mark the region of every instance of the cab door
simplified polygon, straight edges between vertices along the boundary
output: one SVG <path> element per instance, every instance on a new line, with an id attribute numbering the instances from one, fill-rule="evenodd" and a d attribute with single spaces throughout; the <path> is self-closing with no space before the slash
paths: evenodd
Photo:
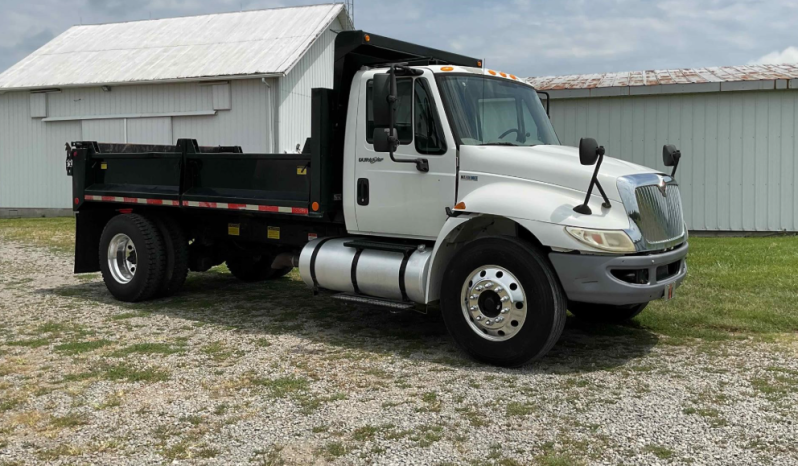
<path id="1" fill-rule="evenodd" d="M 356 202 L 355 208 L 358 233 L 390 236 L 435 239 L 446 221 L 445 207 L 454 207 L 456 191 L 456 149 L 444 117 L 443 107 L 431 71 L 419 77 L 398 77 L 397 82 L 397 128 L 400 144 L 394 155 L 396 159 L 426 158 L 429 163 L 429 172 L 420 172 L 413 163 L 394 163 L 388 153 L 375 153 L 373 143 L 373 107 L 371 91 L 372 80 L 365 80 L 360 90 L 361 94 L 359 111 L 366 117 L 358 119 L 357 153 L 355 162 Z"/>

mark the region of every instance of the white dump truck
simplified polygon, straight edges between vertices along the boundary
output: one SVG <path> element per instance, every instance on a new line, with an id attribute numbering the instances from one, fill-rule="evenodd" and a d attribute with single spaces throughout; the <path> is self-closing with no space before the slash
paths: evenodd
<path id="1" fill-rule="evenodd" d="M 671 174 L 610 158 L 593 139 L 583 138 L 579 148 L 561 145 L 536 90 L 513 75 L 484 68 L 480 60 L 357 31 L 341 32 L 336 42 L 335 87 L 312 91 L 312 132 L 301 154 L 247 154 L 239 147 L 202 147 L 194 140 L 179 140 L 175 146 L 144 146 L 77 141 L 67 146 L 67 171 L 72 177 L 77 224 L 75 273 L 101 272 L 111 294 L 124 301 L 141 301 L 178 292 L 189 270 L 201 272 L 224 262 L 235 276 L 246 281 L 277 279 L 296 267 L 310 289 L 343 300 L 402 309 L 438 307 L 454 340 L 472 357 L 491 364 L 515 367 L 545 355 L 562 333 L 567 309 L 579 318 L 595 321 L 621 321 L 639 314 L 651 300 L 670 299 L 686 275 L 687 235 L 675 173 L 681 153 L 670 145 L 662 149 L 665 165 L 674 167 Z"/>

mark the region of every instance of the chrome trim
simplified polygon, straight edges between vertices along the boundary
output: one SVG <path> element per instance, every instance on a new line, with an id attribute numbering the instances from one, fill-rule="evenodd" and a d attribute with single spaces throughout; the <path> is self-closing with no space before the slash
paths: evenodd
<path id="1" fill-rule="evenodd" d="M 617 185 L 619 194 L 630 220 L 630 227 L 626 232 L 632 240 L 638 252 L 665 250 L 683 243 L 687 240 L 687 230 L 684 223 L 682 205 L 678 184 L 671 176 L 659 174 L 648 173 L 624 176 L 617 179 Z"/>

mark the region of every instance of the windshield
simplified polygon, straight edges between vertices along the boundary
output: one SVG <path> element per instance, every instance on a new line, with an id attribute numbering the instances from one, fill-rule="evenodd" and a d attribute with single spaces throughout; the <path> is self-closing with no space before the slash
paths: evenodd
<path id="1" fill-rule="evenodd" d="M 464 145 L 511 145 L 515 146 L 558 145 L 560 144 L 535 90 L 531 87 L 503 79 L 469 75 L 447 75 L 439 77 L 439 85 L 460 143 Z"/>

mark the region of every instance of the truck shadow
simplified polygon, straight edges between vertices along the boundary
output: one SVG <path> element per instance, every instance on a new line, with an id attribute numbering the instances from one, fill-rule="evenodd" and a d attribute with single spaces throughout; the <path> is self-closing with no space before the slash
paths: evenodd
<path id="1" fill-rule="evenodd" d="M 539 361 L 511 371 L 479 364 L 471 360 L 457 349 L 437 311 L 425 315 L 414 312 L 393 313 L 383 308 L 349 304 L 323 296 L 314 296 L 295 275 L 269 282 L 253 284 L 242 283 L 228 274 L 210 272 L 190 275 L 183 291 L 176 296 L 137 304 L 119 303 L 110 296 L 101 280 L 38 290 L 37 293 L 65 297 L 75 301 L 74 306 L 114 306 L 125 312 L 137 311 L 162 315 L 193 321 L 199 325 L 211 324 L 225 327 L 245 335 L 292 335 L 313 343 L 329 345 L 332 351 L 347 353 L 351 358 L 353 353 L 391 355 L 414 360 L 432 362 L 476 372 L 566 373 L 585 373 L 617 367 L 648 354 L 658 341 L 657 335 L 632 323 L 622 326 L 600 326 L 583 323 L 569 316 L 562 337 L 549 354 Z"/>

